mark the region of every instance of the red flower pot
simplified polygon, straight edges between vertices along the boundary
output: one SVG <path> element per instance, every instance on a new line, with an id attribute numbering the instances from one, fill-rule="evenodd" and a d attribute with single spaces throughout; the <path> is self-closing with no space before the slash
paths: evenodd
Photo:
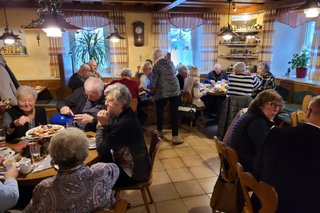
<path id="1" fill-rule="evenodd" d="M 303 68 L 299 67 L 301 68 L 296 68 L 296 78 L 305 78 L 307 74 L 307 68 Z"/>

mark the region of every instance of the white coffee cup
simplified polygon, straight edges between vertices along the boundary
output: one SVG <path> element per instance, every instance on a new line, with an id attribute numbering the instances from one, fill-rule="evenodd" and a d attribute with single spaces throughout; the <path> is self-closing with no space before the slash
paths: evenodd
<path id="1" fill-rule="evenodd" d="M 19 162 L 20 172 L 23 174 L 27 174 L 31 172 L 32 168 L 32 166 L 31 159 L 23 157 Z"/>
<path id="2" fill-rule="evenodd" d="M 12 158 L 8 159 L 7 158 L 4 162 L 3 160 L 3 166 L 7 169 L 5 170 L 9 170 L 12 166 L 16 166 L 16 160 Z"/>

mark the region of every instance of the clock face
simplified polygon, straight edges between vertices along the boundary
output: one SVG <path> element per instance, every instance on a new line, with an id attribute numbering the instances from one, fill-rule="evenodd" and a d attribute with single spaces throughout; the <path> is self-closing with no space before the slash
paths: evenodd
<path id="1" fill-rule="evenodd" d="M 136 26 L 135 31 L 137 34 L 141 34 L 143 31 L 142 27 L 137 27 Z"/>

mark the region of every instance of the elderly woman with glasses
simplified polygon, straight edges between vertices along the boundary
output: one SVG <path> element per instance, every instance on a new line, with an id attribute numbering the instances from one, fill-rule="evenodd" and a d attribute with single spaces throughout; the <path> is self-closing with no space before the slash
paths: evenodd
<path id="1" fill-rule="evenodd" d="M 127 87 L 119 83 L 112 84 L 114 85 L 109 85 L 105 90 L 105 104 L 108 110 L 102 110 L 98 112 L 98 120 L 96 140 L 97 149 L 98 153 L 101 157 L 101 161 L 108 162 L 113 162 L 118 165 L 120 171 L 120 175 L 115 185 L 118 187 L 130 185 L 146 180 L 150 171 L 150 161 L 145 142 L 142 128 L 136 115 L 130 107 L 131 95 Z"/>
<path id="2" fill-rule="evenodd" d="M 88 143 L 87 138 L 83 131 L 76 128 L 69 128 L 59 132 L 50 139 L 49 152 L 52 159 L 52 163 L 57 170 L 57 174 L 40 182 L 34 189 L 32 198 L 29 204 L 23 212 L 92 212 L 99 208 L 112 208 L 115 201 L 112 191 L 113 186 L 117 179 L 119 174 L 119 170 L 115 164 L 111 163 L 97 163 L 89 167 L 83 163 L 88 155 Z"/>
<path id="3" fill-rule="evenodd" d="M 35 104 L 37 98 L 37 94 L 35 90 L 28 86 L 20 86 L 17 90 L 17 97 L 18 105 L 11 108 L 4 113 L 3 121 L 3 125 L 5 128 L 7 134 L 7 138 L 10 142 L 10 140 L 16 138 L 23 137 L 28 130 L 39 125 L 47 124 L 47 118 L 45 109 L 42 107 L 36 107 Z"/>
<path id="4" fill-rule="evenodd" d="M 253 165 L 255 157 L 258 153 L 259 149 L 263 142 L 265 137 L 269 131 L 274 125 L 274 119 L 281 109 L 284 103 L 282 98 L 275 90 L 269 89 L 258 94 L 256 98 L 252 101 L 249 107 L 247 112 L 240 117 L 233 127 L 231 137 L 227 144 L 236 150 L 238 154 L 240 163 L 241 163 L 246 171 L 253 172 Z"/>

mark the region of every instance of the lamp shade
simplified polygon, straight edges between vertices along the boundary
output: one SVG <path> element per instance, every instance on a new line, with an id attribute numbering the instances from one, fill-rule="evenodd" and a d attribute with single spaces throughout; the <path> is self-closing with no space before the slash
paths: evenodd
<path id="1" fill-rule="evenodd" d="M 320 11 L 320 2 L 317 0 L 307 0 L 305 3 L 299 6 L 292 11 L 299 12 L 304 12 L 307 18 L 311 18 L 316 17 L 319 15 Z"/>
<path id="2" fill-rule="evenodd" d="M 229 40 L 234 36 L 238 36 L 238 34 L 232 31 L 231 27 L 228 23 L 228 26 L 221 31 L 218 35 L 218 36 L 222 36 L 224 40 Z"/>
<path id="3" fill-rule="evenodd" d="M 105 38 L 108 39 L 111 41 L 111 42 L 116 43 L 120 41 L 120 39 L 126 39 L 122 36 L 121 36 L 116 28 L 115 29 L 114 27 L 115 31 Z"/>
<path id="4" fill-rule="evenodd" d="M 0 40 L 3 40 L 5 44 L 10 45 L 15 43 L 16 42 L 18 41 L 16 40 L 21 40 L 18 35 L 16 35 L 12 32 L 14 31 L 9 31 L 7 27 L 6 26 L 5 31 L 0 37 Z"/>

